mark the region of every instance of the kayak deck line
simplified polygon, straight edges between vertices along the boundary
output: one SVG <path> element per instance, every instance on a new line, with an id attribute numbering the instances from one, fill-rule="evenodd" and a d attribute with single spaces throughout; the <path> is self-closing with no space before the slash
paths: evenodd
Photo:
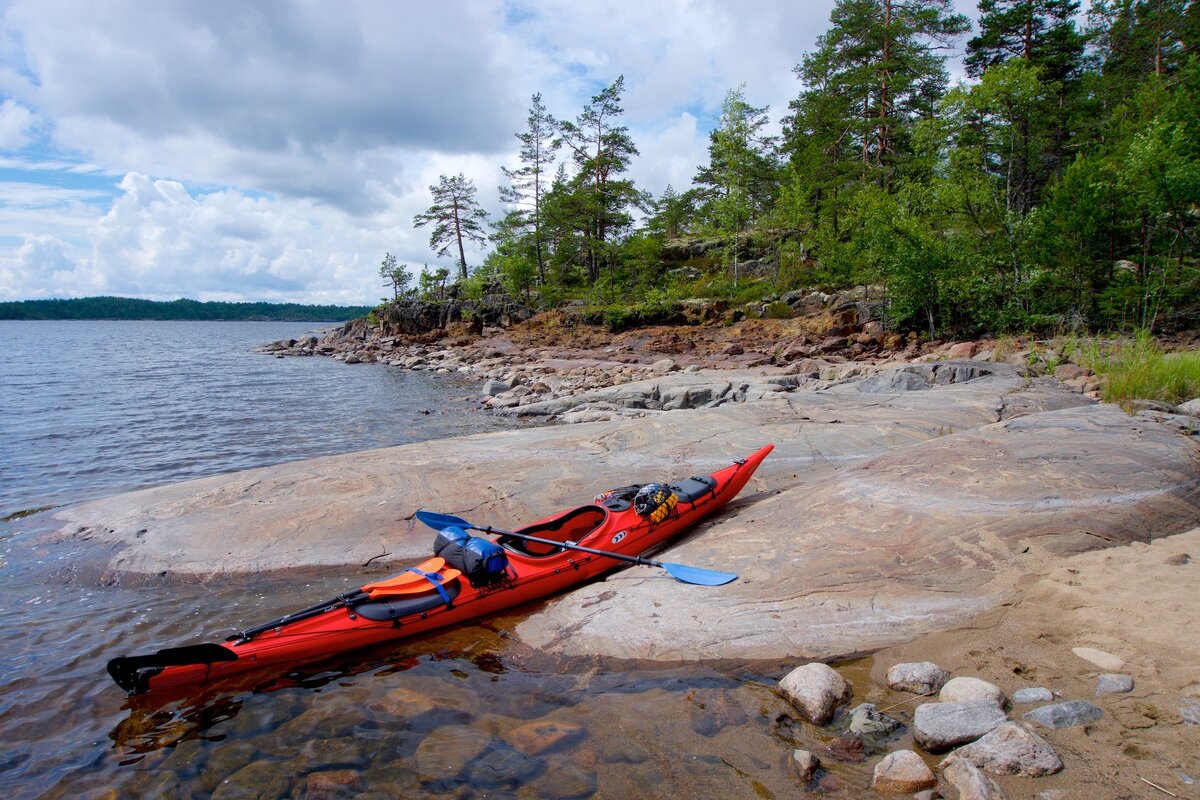
<path id="1" fill-rule="evenodd" d="M 646 559 L 641 554 L 652 550 L 726 506 L 744 487 L 774 446 L 769 444 L 708 476 L 692 476 L 666 486 L 673 498 L 664 516 L 662 506 L 652 515 L 642 516 L 627 497 L 603 493 L 594 503 L 571 508 L 513 531 L 475 526 L 460 518 L 423 511 L 417 514 L 425 523 L 460 534 L 457 523 L 498 536 L 495 540 L 466 537 L 502 553 L 507 566 L 502 578 L 492 583 L 479 582 L 438 555 L 397 575 L 235 634 L 221 644 L 209 643 L 163 649 L 151 654 L 117 657 L 108 662 L 107 672 L 131 696 L 153 691 L 185 691 L 273 665 L 294 665 L 428 632 L 557 594 L 631 562 L 660 567 L 685 584 L 716 586 L 737 576 Z"/>

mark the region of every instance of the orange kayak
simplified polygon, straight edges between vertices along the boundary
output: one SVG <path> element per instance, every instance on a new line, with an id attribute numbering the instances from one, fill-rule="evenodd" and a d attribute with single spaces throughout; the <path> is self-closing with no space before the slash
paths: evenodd
<path id="1" fill-rule="evenodd" d="M 519 528 L 487 545 L 502 550 L 506 566 L 501 579 L 477 584 L 441 557 L 433 558 L 398 575 L 230 637 L 227 641 L 160 650 L 154 654 L 117 657 L 108 662 L 108 673 L 129 695 L 199 686 L 274 665 L 296 665 L 345 652 L 415 636 L 562 592 L 623 565 L 624 560 L 581 550 L 600 550 L 629 559 L 651 550 L 721 509 L 741 491 L 774 446 L 768 444 L 753 454 L 707 476 L 695 476 L 667 485 L 672 500 L 650 515 L 622 496 L 601 496 L 593 503 L 568 510 Z M 558 547 L 545 544 L 538 539 L 564 543 Z"/>

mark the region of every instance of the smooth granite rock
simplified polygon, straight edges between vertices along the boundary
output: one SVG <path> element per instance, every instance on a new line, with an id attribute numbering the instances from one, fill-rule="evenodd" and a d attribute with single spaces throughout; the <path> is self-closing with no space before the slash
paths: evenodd
<path id="1" fill-rule="evenodd" d="M 1057 729 L 1082 725 L 1099 720 L 1105 712 L 1091 703 L 1080 700 L 1071 700 L 1040 707 L 1028 712 L 1023 715 L 1025 719 L 1035 722 L 1045 727 Z"/>
<path id="2" fill-rule="evenodd" d="M 1022 705 L 1041 702 L 1048 702 L 1054 700 L 1054 694 L 1050 690 L 1043 687 L 1026 687 L 1014 691 L 1012 697 L 1013 703 Z"/>
<path id="3" fill-rule="evenodd" d="M 912 728 L 914 739 L 920 747 L 929 752 L 940 752 L 976 740 L 1005 722 L 1007 717 L 992 700 L 984 699 L 952 703 L 924 703 L 915 710 Z"/>
<path id="4" fill-rule="evenodd" d="M 903 663 L 894 665 L 887 671 L 887 682 L 892 689 L 922 695 L 927 695 L 939 690 L 949 678 L 949 673 L 933 662 L 918 662 L 914 663 Z"/>
<path id="5" fill-rule="evenodd" d="M 899 750 L 888 754 L 873 768 L 872 790 L 883 793 L 908 794 L 937 786 L 937 778 L 919 755 L 909 750 Z"/>
<path id="6" fill-rule="evenodd" d="M 738 573 L 742 579 L 713 593 L 692 586 L 664 593 L 660 571 L 629 568 L 554 598 L 517 624 L 514 633 L 527 645 L 550 653 L 664 660 L 781 658 L 822 659 L 876 649 L 963 621 L 1000 604 L 1022 572 L 1043 569 L 1043 560 L 1023 555 L 1025 548 L 1061 555 L 1176 533 L 1200 517 L 1200 486 L 1194 479 L 1200 441 L 1144 412 L 1131 416 L 1115 406 L 1096 405 L 1054 380 L 1024 378 L 1014 369 L 909 391 L 859 393 L 853 383 L 788 389 L 762 370 L 722 370 L 721 381 L 762 385 L 762 397 L 691 411 L 646 413 L 638 418 L 591 424 L 519 429 L 297 462 L 135 492 L 54 511 L 63 528 L 35 543 L 72 549 L 72 565 L 94 559 L 97 572 L 207 576 L 328 565 L 370 565 L 363 580 L 382 578 L 430 554 L 433 535 L 410 516 L 419 507 L 469 515 L 476 521 L 507 529 L 589 501 L 599 491 L 621 485 L 710 472 L 770 441 L 778 447 L 735 503 L 662 552 L 661 559 Z M 659 381 L 713 376 L 673 373 Z"/>
<path id="7" fill-rule="evenodd" d="M 998 687 L 991 683 L 974 677 L 955 677 L 947 682 L 942 688 L 939 694 L 939 701 L 944 702 L 960 702 L 984 699 L 992 701 L 998 706 L 1003 708 L 1006 702 L 1005 695 Z"/>
<path id="8" fill-rule="evenodd" d="M 1057 773 L 1063 769 L 1063 762 L 1050 743 L 1022 723 L 1010 721 L 999 726 L 976 741 L 955 750 L 950 758 L 964 758 L 985 771 L 998 775 L 1020 775 L 1028 777 L 1037 777 Z"/>
<path id="9" fill-rule="evenodd" d="M 811 780 L 821 764 L 820 760 L 810 751 L 801 749 L 794 749 L 790 761 L 790 768 L 794 770 L 797 776 L 803 783 Z"/>
<path id="10" fill-rule="evenodd" d="M 968 760 L 953 756 L 942 762 L 941 768 L 946 779 L 958 792 L 958 800 L 1007 800 L 1007 796 L 998 784 Z"/>
<path id="11" fill-rule="evenodd" d="M 1134 687 L 1134 680 L 1132 676 L 1125 674 L 1119 674 L 1108 673 L 1102 674 L 1098 677 L 1094 693 L 1098 696 L 1116 693 L 1126 693 L 1131 691 Z"/>
<path id="12" fill-rule="evenodd" d="M 795 668 L 780 680 L 780 686 L 787 698 L 812 722 L 819 725 L 827 723 L 833 716 L 837 707 L 848 701 L 852 694 L 852 687 L 837 672 L 827 665 L 819 662 L 815 662 Z"/>

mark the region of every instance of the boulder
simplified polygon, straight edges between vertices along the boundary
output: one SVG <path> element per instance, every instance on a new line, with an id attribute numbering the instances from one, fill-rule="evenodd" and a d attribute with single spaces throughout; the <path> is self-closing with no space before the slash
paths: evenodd
<path id="1" fill-rule="evenodd" d="M 1126 693 L 1131 691 L 1134 687 L 1134 680 L 1132 676 L 1125 674 L 1106 673 L 1099 675 L 1094 693 L 1098 696 L 1116 693 Z"/>
<path id="2" fill-rule="evenodd" d="M 505 393 L 511 388 L 506 382 L 494 379 L 490 379 L 484 383 L 480 393 L 484 396 L 493 397 Z"/>
<path id="3" fill-rule="evenodd" d="M 939 690 L 945 683 L 949 677 L 949 673 L 933 662 L 898 663 L 887 671 L 887 683 L 893 689 L 923 695 L 927 695 Z"/>
<path id="4" fill-rule="evenodd" d="M 963 758 L 980 768 L 997 775 L 1020 775 L 1028 777 L 1037 777 L 1057 773 L 1063 769 L 1063 762 L 1051 745 L 1027 726 L 1019 722 L 1009 721 L 1001 725 L 974 742 L 961 747 L 941 764 L 945 765 L 952 758 Z"/>
<path id="5" fill-rule="evenodd" d="M 1099 708 L 1085 701 L 1079 700 L 1071 700 L 1037 708 L 1024 714 L 1023 718 L 1034 722 L 1042 726 L 1055 729 L 1083 725 L 1100 719 L 1104 712 Z"/>
<path id="6" fill-rule="evenodd" d="M 812 722 L 819 725 L 827 723 L 833 717 L 837 707 L 848 701 L 852 694 L 852 687 L 834 670 L 824 663 L 814 662 L 794 669 L 781 679 L 780 686 L 787 698 Z"/>
<path id="7" fill-rule="evenodd" d="M 933 788 L 938 784 L 936 777 L 919 755 L 909 750 L 898 750 L 887 755 L 874 767 L 872 785 L 874 791 L 883 793 L 910 794 L 921 790 Z"/>
<path id="8" fill-rule="evenodd" d="M 991 699 L 978 699 L 961 702 L 947 703 L 926 703 L 917 707 L 912 726 L 914 738 L 918 745 L 929 752 L 941 752 L 975 740 L 1006 722 L 1008 718 Z"/>
<path id="9" fill-rule="evenodd" d="M 1192 725 L 1200 725 L 1200 701 L 1189 698 L 1182 698 L 1179 710 L 1179 714 L 1185 724 Z"/>
<path id="10" fill-rule="evenodd" d="M 1005 705 L 1006 698 L 1002 691 L 992 683 L 973 677 L 955 677 L 946 683 L 942 688 L 939 694 L 939 701 L 944 702 L 959 702 L 982 699 L 990 700 L 1002 709 Z"/>
<path id="11" fill-rule="evenodd" d="M 1180 404 L 1175 407 L 1182 412 L 1194 416 L 1200 416 L 1200 398 L 1196 398 Z"/>
<path id="12" fill-rule="evenodd" d="M 463 725 L 452 725 L 438 728 L 423 739 L 417 748 L 414 760 L 417 776 L 421 783 L 432 788 L 447 789 L 455 786 L 469 765 L 486 751 L 492 738 L 487 732 L 474 727 Z"/>
<path id="13" fill-rule="evenodd" d="M 981 771 L 966 758 L 951 757 L 942 762 L 941 767 L 944 777 L 958 792 L 958 800 L 1007 800 L 1007 796 L 995 781 Z"/>

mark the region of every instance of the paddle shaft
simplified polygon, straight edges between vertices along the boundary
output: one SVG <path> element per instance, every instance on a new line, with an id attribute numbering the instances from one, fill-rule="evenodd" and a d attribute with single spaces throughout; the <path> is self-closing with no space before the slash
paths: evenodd
<path id="1" fill-rule="evenodd" d="M 334 609 L 342 607 L 352 607 L 368 600 L 371 595 L 361 590 L 351 594 L 337 597 L 303 610 L 289 614 L 277 619 L 240 632 L 228 639 L 247 640 L 259 634 L 287 624 L 314 617 Z"/>
<path id="2" fill-rule="evenodd" d="M 496 529 L 490 526 L 483 527 L 471 525 L 471 529 L 501 536 L 507 536 L 563 548 L 575 550 L 646 566 L 663 567 L 663 563 L 636 556 L 631 556 L 619 553 L 597 549 L 568 542 L 564 542 L 530 535 Z"/>

